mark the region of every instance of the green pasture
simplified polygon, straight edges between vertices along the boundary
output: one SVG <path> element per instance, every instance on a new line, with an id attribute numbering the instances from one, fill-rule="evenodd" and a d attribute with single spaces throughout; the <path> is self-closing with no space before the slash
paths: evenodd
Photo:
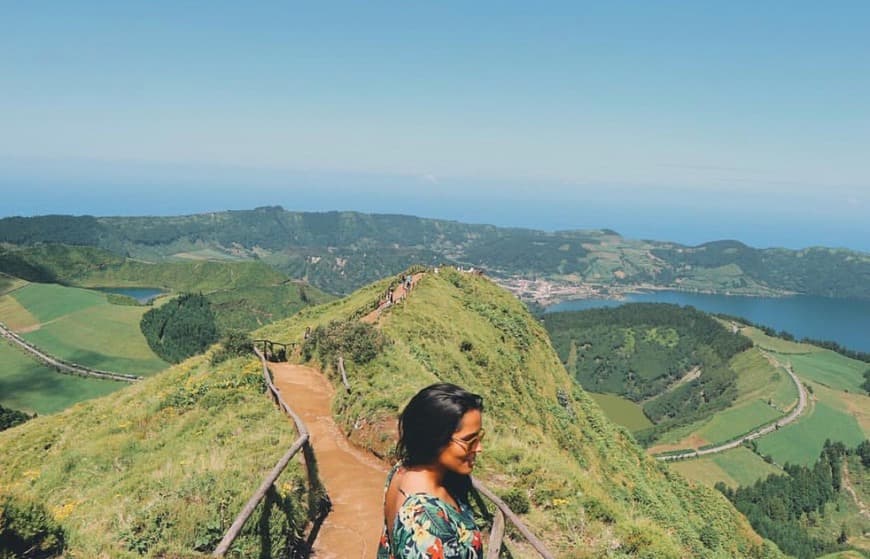
<path id="1" fill-rule="evenodd" d="M 767 463 L 756 454 L 744 447 L 739 447 L 734 449 L 700 458 L 667 463 L 669 467 L 691 480 L 711 487 L 720 481 L 732 487 L 736 487 L 740 485 L 750 485 L 757 480 L 766 478 L 769 474 L 778 474 L 783 472 L 779 468 Z"/>
<path id="2" fill-rule="evenodd" d="M 118 306 L 106 304 L 77 311 L 57 319 L 34 331 L 23 334 L 24 338 L 50 354 L 67 361 L 99 369 L 138 375 L 149 375 L 165 369 L 168 364 L 155 355 L 148 345 L 139 328 L 143 307 Z"/>
<path id="3" fill-rule="evenodd" d="M 12 293 L 12 297 L 16 300 L 40 322 L 44 323 L 75 312 L 95 306 L 108 304 L 104 294 L 82 289 L 67 287 L 56 284 L 48 284 L 32 283 Z"/>
<path id="4" fill-rule="evenodd" d="M 610 394 L 592 393 L 588 393 L 596 402 L 608 418 L 612 421 L 627 428 L 631 431 L 635 431 L 652 426 L 652 422 L 645 415 L 642 410 L 642 406 L 618 395 Z"/>
<path id="5" fill-rule="evenodd" d="M 736 405 L 747 403 L 754 400 L 770 401 L 771 405 L 781 410 L 786 410 L 793 406 L 798 401 L 798 390 L 791 378 L 785 371 L 771 363 L 759 349 L 752 348 L 734 357 L 729 365 L 738 376 L 737 380 L 738 396 L 735 402 Z"/>
<path id="6" fill-rule="evenodd" d="M 105 294 L 87 290 L 50 284 L 30 284 L 12 294 L 17 302 L 43 324 L 39 329 L 23 333 L 24 338 L 53 356 L 75 363 L 109 371 L 140 375 L 150 375 L 166 368 L 167 364 L 152 352 L 139 328 L 139 322 L 147 307 L 113 305 L 108 303 Z"/>
<path id="7" fill-rule="evenodd" d="M 812 464 L 817 459 L 826 439 L 842 442 L 850 447 L 855 446 L 866 438 L 857 420 L 847 410 L 844 403 L 836 398 L 836 392 L 815 390 L 816 400 L 799 420 L 757 440 L 758 448 L 762 454 L 771 455 L 778 464 L 788 463 L 806 465 Z"/>
<path id="8" fill-rule="evenodd" d="M 54 413 L 65 409 L 78 402 L 105 395 L 127 386 L 126 383 L 61 374 L 39 363 L 17 348 L 4 341 L 0 341 L 0 404 L 7 407 L 41 415 Z"/>
<path id="9" fill-rule="evenodd" d="M 0 320 L 9 328 L 13 330 L 19 330 L 23 328 L 31 327 L 38 324 L 38 320 L 14 298 L 10 295 L 0 296 Z"/>
<path id="10" fill-rule="evenodd" d="M 699 438 L 712 443 L 725 442 L 763 425 L 773 421 L 782 416 L 797 402 L 797 390 L 787 373 L 771 364 L 760 350 L 753 348 L 739 354 L 731 360 L 730 367 L 737 375 L 738 395 L 731 407 L 717 413 L 710 417 L 670 431 L 659 440 L 656 447 L 677 444 L 689 438 Z"/>
<path id="11" fill-rule="evenodd" d="M 659 452 L 662 450 L 654 450 L 656 447 L 676 444 L 690 437 L 701 429 L 713 418 L 711 416 L 670 430 L 664 433 L 650 449 L 652 452 Z"/>
<path id="12" fill-rule="evenodd" d="M 864 381 L 863 374 L 870 366 L 866 363 L 846 357 L 830 350 L 820 350 L 820 351 L 808 354 L 784 355 L 776 355 L 781 362 L 790 361 L 795 372 L 799 377 L 819 383 L 834 389 L 862 393 L 861 385 Z"/>
<path id="13" fill-rule="evenodd" d="M 19 288 L 26 284 L 27 282 L 18 278 L 0 273 L 0 295 L 2 295 Z"/>
<path id="14" fill-rule="evenodd" d="M 725 442 L 748 432 L 756 428 L 771 422 L 784 415 L 761 400 L 755 400 L 750 402 L 718 412 L 702 427 L 696 433 L 712 443 Z"/>
<path id="15" fill-rule="evenodd" d="M 816 346 L 809 344 L 790 341 L 781 338 L 769 336 L 757 328 L 753 327 L 741 327 L 740 333 L 750 338 L 757 347 L 782 354 L 802 354 L 811 353 L 824 350 Z"/>

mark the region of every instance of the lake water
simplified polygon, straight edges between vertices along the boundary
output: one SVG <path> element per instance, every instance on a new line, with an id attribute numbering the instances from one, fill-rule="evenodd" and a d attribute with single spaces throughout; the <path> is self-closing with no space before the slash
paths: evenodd
<path id="1" fill-rule="evenodd" d="M 669 303 L 683 306 L 690 305 L 700 310 L 715 313 L 724 313 L 745 318 L 757 324 L 789 332 L 799 338 L 806 337 L 822 340 L 831 340 L 851 349 L 870 353 L 870 301 L 799 295 L 779 298 L 715 295 L 668 291 L 654 291 L 644 293 L 630 294 L 623 300 L 589 299 L 568 301 L 549 307 L 546 312 L 566 311 L 618 306 L 628 302 L 646 302 Z"/>
<path id="2" fill-rule="evenodd" d="M 113 293 L 131 297 L 144 304 L 167 292 L 157 288 L 138 288 L 106 287 L 102 287 L 100 288 L 95 288 L 96 290 L 108 293 Z"/>

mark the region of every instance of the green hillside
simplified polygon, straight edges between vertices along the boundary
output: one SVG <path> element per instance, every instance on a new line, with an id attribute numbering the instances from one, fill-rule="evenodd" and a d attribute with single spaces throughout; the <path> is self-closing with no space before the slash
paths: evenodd
<path id="1" fill-rule="evenodd" d="M 108 302 L 105 293 L 53 284 L 30 283 L 0 298 L 0 318 L 30 342 L 52 355 L 67 361 L 98 369 L 140 376 L 154 374 L 168 365 L 150 350 L 138 326 L 146 307 L 113 305 Z"/>
<path id="2" fill-rule="evenodd" d="M 524 518 L 560 558 L 609 557 L 782 557 L 778 550 L 758 537 L 722 496 L 707 488 L 691 486 L 648 457 L 625 432 L 608 421 L 587 394 L 566 373 L 548 339 L 547 333 L 515 298 L 485 279 L 445 269 L 424 275 L 404 304 L 393 307 L 380 319 L 373 336 L 344 339 L 342 333 L 359 329 L 338 326 L 367 314 L 390 280 L 370 285 L 347 298 L 309 309 L 259 330 L 254 335 L 287 342 L 298 341 L 307 326 L 319 333 L 302 352 L 323 363 L 334 381 L 333 358 L 338 350 L 346 357 L 352 392 L 337 391 L 333 412 L 351 440 L 381 455 L 390 454 L 397 411 L 417 389 L 436 380 L 457 382 L 485 396 L 487 445 L 476 474 L 500 493 L 530 506 Z M 218 535 L 292 439 L 292 427 L 261 393 L 256 360 L 241 358 L 212 367 L 203 355 L 107 397 L 82 404 L 55 416 L 41 417 L 0 434 L 0 492 L 41 502 L 67 531 L 71 555 L 87 557 L 192 556 L 210 549 Z M 258 515 L 252 523 L 269 529 L 274 537 L 262 538 L 252 532 L 241 544 L 242 556 L 276 556 L 257 547 L 264 541 L 280 546 L 305 508 L 298 470 L 292 470 L 269 514 Z M 519 545 L 516 557 L 531 557 Z M 289 515 L 291 528 L 280 529 Z"/>
<path id="3" fill-rule="evenodd" d="M 339 391 L 334 404 L 335 416 L 354 442 L 382 456 L 390 454 L 397 411 L 418 388 L 437 380 L 456 382 L 484 395 L 487 408 L 485 423 L 492 436 L 479 462 L 479 475 L 505 494 L 520 493 L 532 506 L 526 520 L 564 557 L 633 556 L 666 557 L 742 557 L 765 553 L 737 515 L 706 489 L 690 486 L 644 455 L 628 435 L 605 419 L 590 397 L 566 374 L 548 340 L 547 333 L 516 299 L 485 279 L 443 268 L 440 274 L 425 274 L 405 304 L 390 309 L 379 324 L 383 345 L 370 362 L 347 364 L 353 393 Z M 339 302 L 304 310 L 288 320 L 265 327 L 258 335 L 278 340 L 298 341 L 306 327 L 337 333 L 331 322 L 364 315 L 389 284 L 380 281 Z M 337 339 L 324 348 L 320 343 L 305 352 L 323 361 L 335 382 L 332 348 L 341 345 Z"/>
<path id="4" fill-rule="evenodd" d="M 102 248 L 112 253 L 148 261 L 191 259 L 258 259 L 295 278 L 303 279 L 331 293 L 348 293 L 376 279 L 400 272 L 413 263 L 450 263 L 483 268 L 492 276 L 504 278 L 532 278 L 573 285 L 581 283 L 611 290 L 643 285 L 723 293 L 764 294 L 792 292 L 837 297 L 870 298 L 870 254 L 839 249 L 809 248 L 798 251 L 782 249 L 756 249 L 735 241 L 720 241 L 689 247 L 669 242 L 625 239 L 609 230 L 547 232 L 404 216 L 339 212 L 311 213 L 287 211 L 280 207 L 263 207 L 255 209 L 169 217 L 121 217 L 63 216 L 13 217 L 0 219 L 0 243 L 25 246 L 59 243 Z M 0 250 L 0 270 L 36 281 L 56 281 L 48 277 L 34 278 L 46 272 Z"/>
<path id="5" fill-rule="evenodd" d="M 660 438 L 670 431 L 705 419 L 730 406 L 738 396 L 737 382 L 738 376 L 730 360 L 753 344 L 748 338 L 730 331 L 710 316 L 692 308 L 663 304 L 629 304 L 618 307 L 546 314 L 542 319 L 557 352 L 567 369 L 584 388 L 591 391 L 616 394 L 642 404 L 644 414 L 657 425 L 635 433 L 638 438 L 647 444 Z"/>
<path id="6" fill-rule="evenodd" d="M 213 306 L 218 328 L 223 332 L 231 330 L 251 330 L 278 319 L 287 317 L 307 305 L 325 302 L 334 298 L 319 289 L 300 281 L 291 281 L 286 275 L 259 261 L 193 260 L 148 262 L 119 257 L 104 250 L 91 247 L 54 244 L 43 244 L 30 247 L 0 248 L 0 270 L 9 273 L 8 283 L 12 281 L 12 276 L 35 282 L 54 283 L 83 287 L 134 287 L 161 288 L 174 293 L 189 292 L 203 292 Z"/>

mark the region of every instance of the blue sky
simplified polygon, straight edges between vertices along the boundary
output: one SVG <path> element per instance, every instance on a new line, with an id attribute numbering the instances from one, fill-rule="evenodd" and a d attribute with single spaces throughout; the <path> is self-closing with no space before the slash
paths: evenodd
<path id="1" fill-rule="evenodd" d="M 577 2 L 534 5 L 527 2 L 357 2 L 277 3 L 171 2 L 59 3 L 3 1 L 0 47 L 0 214 L 83 213 L 102 215 L 187 213 L 270 204 L 303 210 L 351 209 L 400 213 L 548 229 L 611 227 L 628 236 L 696 243 L 719 238 L 735 238 L 756 246 L 836 245 L 870 251 L 870 156 L 870 4 L 863 2 Z"/>

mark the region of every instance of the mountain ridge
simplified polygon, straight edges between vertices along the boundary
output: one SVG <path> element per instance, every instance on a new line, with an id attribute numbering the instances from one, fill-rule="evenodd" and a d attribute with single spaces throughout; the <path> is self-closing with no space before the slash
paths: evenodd
<path id="1" fill-rule="evenodd" d="M 61 216 L 13 217 L 0 219 L 0 242 L 23 246 L 38 243 L 68 243 L 99 247 L 118 255 L 148 260 L 211 258 L 258 259 L 293 277 L 306 278 L 314 285 L 332 293 L 346 294 L 381 277 L 399 272 L 414 263 L 462 265 L 482 269 L 505 284 L 511 280 L 544 280 L 555 286 L 567 286 L 565 297 L 576 296 L 580 288 L 607 295 L 642 286 L 737 294 L 776 294 L 801 293 L 838 297 L 870 298 L 870 254 L 839 248 L 812 247 L 796 250 L 776 248 L 756 249 L 737 241 L 713 241 L 692 247 L 670 242 L 625 239 L 611 230 L 567 230 L 550 232 L 521 228 L 506 228 L 392 214 L 367 214 L 356 212 L 291 212 L 276 205 L 261 208 L 165 217 L 123 217 Z M 520 294 L 532 295 L 530 288 L 518 288 Z"/>
<path id="2" fill-rule="evenodd" d="M 352 391 L 337 390 L 333 408 L 335 418 L 351 441 L 384 457 L 391 453 L 396 412 L 418 388 L 435 380 L 455 381 L 485 396 L 488 450 L 480 458 L 477 475 L 512 503 L 527 506 L 525 520 L 559 557 L 783 557 L 773 545 L 760 539 L 723 497 L 706 488 L 693 486 L 645 455 L 625 431 L 609 422 L 585 392 L 568 377 L 543 328 L 514 297 L 485 278 L 448 268 L 426 273 L 403 302 L 390 307 L 370 330 L 375 336 L 343 339 L 341 324 L 357 324 L 397 279 L 389 278 L 362 288 L 349 297 L 306 309 L 254 332 L 257 337 L 303 345 L 306 328 L 324 333 L 308 338 L 309 364 L 318 365 L 335 385 L 339 382 L 334 359 L 343 342 L 351 343 L 344 358 Z M 277 431 L 260 426 L 272 416 L 256 375 L 257 360 L 239 357 L 211 367 L 207 355 L 195 357 L 117 394 L 80 404 L 56 416 L 44 416 L 0 434 L 0 444 L 11 451 L 0 458 L 1 490 L 24 499 L 40 499 L 70 532 L 71 551 L 94 556 L 132 557 L 175 553 L 184 557 L 202 556 L 256 485 L 257 473 L 269 468 L 293 430 L 283 420 Z M 296 492 L 298 472 L 292 472 L 278 493 L 289 510 L 305 511 L 304 495 Z M 258 544 L 254 532 L 240 544 L 252 552 Z M 253 459 L 237 465 L 228 458 L 250 452 Z M 531 557 L 517 542 L 515 557 Z M 272 509 L 276 523 L 289 514 Z"/>

